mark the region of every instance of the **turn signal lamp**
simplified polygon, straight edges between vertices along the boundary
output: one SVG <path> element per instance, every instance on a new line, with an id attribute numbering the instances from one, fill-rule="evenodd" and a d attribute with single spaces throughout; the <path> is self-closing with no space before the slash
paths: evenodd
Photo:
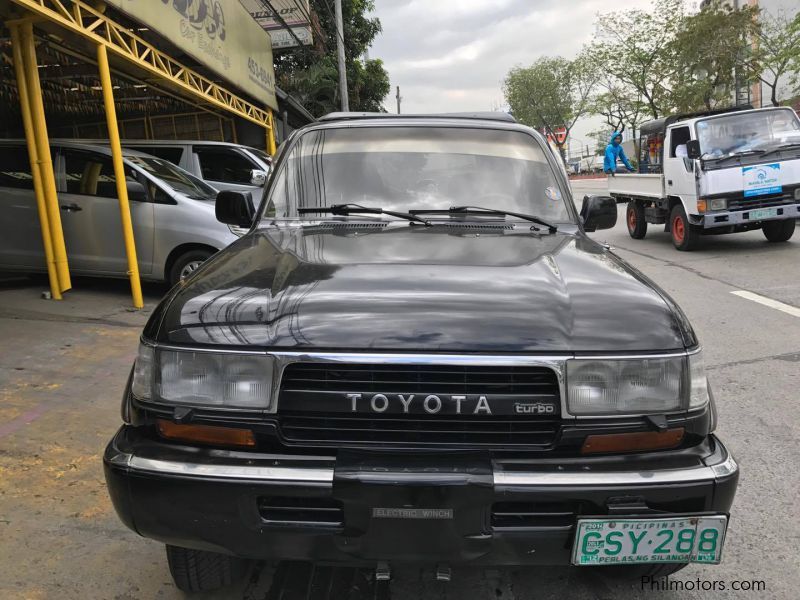
<path id="1" fill-rule="evenodd" d="M 665 430 L 664 432 L 634 432 L 628 433 L 591 435 L 587 436 L 581 450 L 582 454 L 609 453 L 643 451 L 673 448 L 679 445 L 684 435 L 684 427 Z"/>
<path id="2" fill-rule="evenodd" d="M 704 199 L 698 199 L 697 204 L 698 212 L 701 213 L 705 213 L 707 210 L 707 201 Z"/>
<path id="3" fill-rule="evenodd" d="M 157 431 L 163 438 L 181 441 L 220 446 L 254 447 L 256 445 L 254 436 L 251 430 L 235 428 L 188 424 L 177 424 L 167 420 L 157 419 Z"/>

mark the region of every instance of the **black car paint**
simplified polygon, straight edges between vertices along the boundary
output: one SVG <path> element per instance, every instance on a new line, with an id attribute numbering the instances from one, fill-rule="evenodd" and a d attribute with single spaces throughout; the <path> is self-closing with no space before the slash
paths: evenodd
<path id="1" fill-rule="evenodd" d="M 574 227 L 555 234 L 537 234 L 519 223 L 514 230 L 493 229 L 476 233 L 465 227 L 418 227 L 396 222 L 382 229 L 360 229 L 351 223 L 334 232 L 316 227 L 276 226 L 260 228 L 236 242 L 181 285 L 165 300 L 158 321 L 148 326 L 144 337 L 163 343 L 259 347 L 264 348 L 452 352 L 650 352 L 682 350 L 698 343 L 685 317 L 664 292 L 601 245 L 589 239 Z"/>
<path id="2" fill-rule="evenodd" d="M 367 218 L 274 221 L 266 219 L 171 290 L 153 313 L 141 336 L 149 342 L 214 348 L 365 352 L 424 352 L 561 355 L 683 352 L 699 344 L 682 310 L 649 279 L 585 235 L 572 202 L 567 203 L 575 222 L 560 225 L 556 234 L 531 231 L 529 225 L 479 217 L 484 229 L 439 225 L 428 228 Z M 534 490 L 492 485 L 490 474 L 506 461 L 523 468 L 582 470 L 612 475 L 622 469 L 648 472 L 716 462 L 727 453 L 712 434 L 716 420 L 713 403 L 699 412 L 669 416 L 669 426 L 684 426 L 687 434 L 682 447 L 670 451 L 582 457 L 579 447 L 590 433 L 648 431 L 652 424 L 643 418 L 564 420 L 557 449 L 541 456 L 481 452 L 474 459 L 480 473 L 459 483 L 463 495 L 453 492 L 452 505 L 481 506 L 484 520 L 497 502 L 546 503 L 564 506 L 563 520 L 507 530 L 471 517 L 467 525 L 421 522 L 426 535 L 414 534 L 407 519 L 388 523 L 377 537 L 370 535 L 366 489 L 373 505 L 423 496 L 431 502 L 443 499 L 436 489 L 453 483 L 452 477 L 427 477 L 427 486 L 404 475 L 410 487 L 380 485 L 387 476 L 373 477 L 354 466 L 383 460 L 380 454 L 338 452 L 336 448 L 307 448 L 279 445 L 274 415 L 228 413 L 224 424 L 254 429 L 260 446 L 254 451 L 195 447 L 159 439 L 153 427 L 154 418 L 176 418 L 169 408 L 137 401 L 126 391 L 122 409 L 127 422 L 108 445 L 104 461 L 107 481 L 115 508 L 125 524 L 142 535 L 175 545 L 265 559 L 291 559 L 373 564 L 382 559 L 484 564 L 569 564 L 575 519 L 581 515 L 656 515 L 729 513 L 739 473 L 707 482 L 625 487 L 553 487 Z M 169 476 L 134 472 L 113 461 L 121 453 L 186 462 L 200 459 L 245 465 L 283 455 L 305 455 L 336 463 L 333 486 Z M 264 520 L 257 508 L 261 498 L 283 495 L 339 500 L 349 516 L 345 528 L 275 525 Z M 386 457 L 380 469 L 393 473 L 427 458 L 446 461 L 454 452 L 405 449 Z M 203 424 L 221 424 L 217 410 L 195 410 L 190 420 Z M 550 152 L 546 153 L 567 198 L 571 198 L 567 180 Z M 449 543 L 425 549 L 422 543 L 434 530 Z M 288 151 L 301 129 L 282 146 L 271 182 Z M 516 125 L 476 122 L 469 126 L 524 129 Z M 364 126 L 357 122 L 328 122 L 310 127 Z M 446 119 L 428 119 L 427 124 L 466 126 Z M 268 186 L 257 214 L 267 211 Z M 376 125 L 393 126 L 391 119 Z"/>

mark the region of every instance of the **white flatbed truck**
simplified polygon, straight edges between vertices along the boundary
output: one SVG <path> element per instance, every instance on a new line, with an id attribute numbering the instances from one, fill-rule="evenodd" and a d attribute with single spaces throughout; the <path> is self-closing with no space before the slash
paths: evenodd
<path id="1" fill-rule="evenodd" d="M 761 229 L 769 242 L 787 242 L 794 233 L 796 219 L 800 218 L 800 121 L 794 111 L 786 106 L 760 109 L 737 108 L 686 115 L 674 115 L 642 124 L 638 158 L 638 173 L 614 175 L 608 178 L 609 194 L 619 202 L 627 202 L 626 221 L 630 236 L 635 239 L 644 239 L 649 224 L 663 224 L 677 250 L 690 250 L 696 246 L 699 236 Z"/>

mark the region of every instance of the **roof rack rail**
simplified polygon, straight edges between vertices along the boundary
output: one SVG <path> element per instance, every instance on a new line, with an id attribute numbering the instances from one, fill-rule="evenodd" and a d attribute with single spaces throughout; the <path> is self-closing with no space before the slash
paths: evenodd
<path id="1" fill-rule="evenodd" d="M 516 121 L 512 115 L 502 112 L 485 111 L 487 112 L 480 112 L 442 113 L 436 114 L 401 114 L 370 112 L 335 112 L 324 115 L 317 120 L 320 122 L 346 120 L 379 119 L 418 119 L 428 118 L 466 119 L 489 120 L 516 123 Z"/>

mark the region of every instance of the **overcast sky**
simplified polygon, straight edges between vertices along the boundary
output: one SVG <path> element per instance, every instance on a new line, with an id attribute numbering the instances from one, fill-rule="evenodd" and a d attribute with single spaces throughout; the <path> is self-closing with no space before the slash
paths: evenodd
<path id="1" fill-rule="evenodd" d="M 395 86 L 400 85 L 403 113 L 491 110 L 506 108 L 502 92 L 502 82 L 509 69 L 517 65 L 528 65 L 543 55 L 560 55 L 572 59 L 591 38 L 595 16 L 600 12 L 651 7 L 650 0 L 622 0 L 616 3 L 608 0 L 375 0 L 375 13 L 381 20 L 383 31 L 374 42 L 369 56 L 384 60 L 391 80 L 392 92 L 385 102 L 386 110 L 396 112 Z M 576 126 L 573 137 L 580 138 L 600 125 L 597 120 Z"/>

